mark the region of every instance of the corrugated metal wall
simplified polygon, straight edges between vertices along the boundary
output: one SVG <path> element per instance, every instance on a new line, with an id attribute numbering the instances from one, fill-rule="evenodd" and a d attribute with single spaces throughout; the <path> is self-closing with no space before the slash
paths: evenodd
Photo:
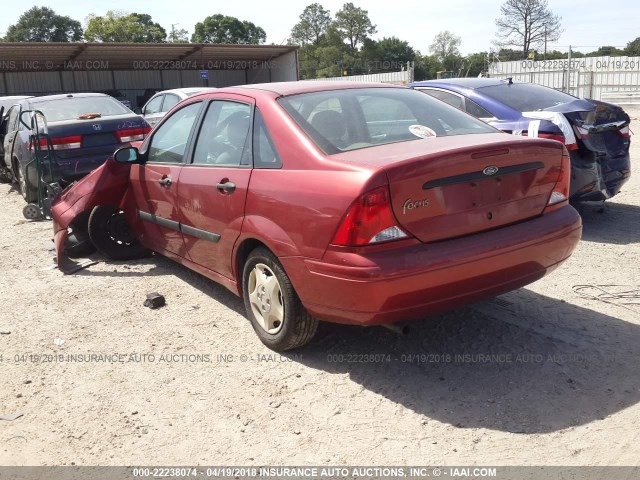
<path id="1" fill-rule="evenodd" d="M 407 84 L 413 82 L 413 68 L 408 69 L 403 71 L 372 74 L 335 77 L 322 78 L 321 80 L 336 81 L 351 81 L 372 82 L 376 82 L 398 84 Z"/>
<path id="2" fill-rule="evenodd" d="M 511 77 L 515 80 L 530 82 L 543 85 L 568 92 L 579 97 L 592 98 L 598 100 L 616 97 L 620 93 L 624 93 L 628 97 L 640 96 L 640 57 L 587 57 L 585 58 L 574 58 L 571 62 L 563 60 L 496 62 L 490 65 L 489 73 L 491 77 L 502 78 Z"/>
<path id="3" fill-rule="evenodd" d="M 95 71 L 19 72 L 0 72 L 0 95 L 41 95 L 46 94 L 119 90 L 130 100 L 133 106 L 137 105 L 138 96 L 142 96 L 147 89 L 160 90 L 175 88 L 203 86 L 207 83 L 201 79 L 200 70 L 132 70 L 120 71 L 99 70 Z M 297 61 L 296 52 L 290 52 L 268 62 L 256 69 L 238 70 L 208 70 L 208 87 L 222 87 L 252 83 L 261 83 L 273 81 L 297 81 Z"/>

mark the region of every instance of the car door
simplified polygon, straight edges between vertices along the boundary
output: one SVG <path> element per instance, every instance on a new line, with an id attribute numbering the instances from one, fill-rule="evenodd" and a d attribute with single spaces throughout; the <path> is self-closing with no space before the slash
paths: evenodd
<path id="1" fill-rule="evenodd" d="M 151 98 L 143 108 L 143 115 L 144 119 L 148 122 L 151 127 L 154 127 L 164 115 L 162 112 L 162 105 L 164 94 L 158 94 Z"/>
<path id="2" fill-rule="evenodd" d="M 196 263 L 229 278 L 233 278 L 231 257 L 234 244 L 240 233 L 244 215 L 245 202 L 252 168 L 250 135 L 254 101 L 248 97 L 228 94 L 210 101 L 198 132 L 194 145 L 191 163 L 185 166 L 180 176 L 178 193 L 181 212 L 181 227 L 189 258 Z"/>
<path id="3" fill-rule="evenodd" d="M 20 109 L 19 105 L 13 105 L 7 113 L 6 128 L 6 133 L 3 138 L 4 162 L 7 168 L 11 169 L 11 163 L 13 152 L 13 148 L 18 131 L 19 122 L 18 120 Z"/>
<path id="4" fill-rule="evenodd" d="M 169 116 L 153 131 L 149 140 L 145 143 L 143 152 L 145 163 L 138 165 L 132 165 L 130 175 L 132 190 L 138 210 L 138 216 L 141 220 L 141 240 L 146 246 L 161 253 L 185 256 L 185 247 L 180 230 L 177 188 L 179 178 L 192 141 L 193 129 L 200 114 L 203 104 L 201 100 L 186 105 Z"/>

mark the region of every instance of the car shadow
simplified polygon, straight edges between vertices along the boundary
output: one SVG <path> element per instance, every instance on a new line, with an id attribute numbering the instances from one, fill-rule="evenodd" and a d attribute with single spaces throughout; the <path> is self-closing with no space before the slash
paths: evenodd
<path id="1" fill-rule="evenodd" d="M 348 374 L 352 381 L 377 394 L 427 417 L 460 428 L 483 428 L 521 434 L 548 433 L 600 420 L 640 401 L 640 326 L 584 308 L 538 294 L 525 288 L 484 303 L 461 309 L 410 324 L 410 335 L 401 336 L 382 328 L 362 328 L 323 324 L 317 340 L 302 351 L 298 361 L 312 368 L 340 374 Z"/>
<path id="2" fill-rule="evenodd" d="M 115 267 L 115 270 L 96 270 L 88 268 L 77 271 L 74 275 L 78 276 L 93 277 L 142 277 L 172 275 L 212 298 L 226 307 L 244 316 L 245 312 L 243 300 L 219 284 L 193 271 L 162 255 L 154 254 L 141 259 L 125 261 L 106 260 L 102 255 L 96 253 L 87 258 Z M 140 267 L 148 267 L 150 268 L 137 269 Z"/>
<path id="3" fill-rule="evenodd" d="M 604 202 L 604 204 L 600 203 L 585 203 L 575 206 L 583 219 L 583 229 L 582 240 L 600 243 L 618 244 L 623 245 L 640 242 L 640 231 L 637 227 L 640 222 L 640 206 L 626 204 L 613 202 Z"/>

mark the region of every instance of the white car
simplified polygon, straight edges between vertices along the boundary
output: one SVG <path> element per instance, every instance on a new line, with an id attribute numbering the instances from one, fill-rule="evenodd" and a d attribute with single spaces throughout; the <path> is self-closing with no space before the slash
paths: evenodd
<path id="1" fill-rule="evenodd" d="M 149 99 L 142 109 L 141 114 L 146 121 L 153 127 L 172 108 L 181 101 L 189 97 L 202 92 L 216 90 L 216 88 L 206 87 L 193 87 L 189 88 L 182 88 L 166 90 L 157 93 Z"/>

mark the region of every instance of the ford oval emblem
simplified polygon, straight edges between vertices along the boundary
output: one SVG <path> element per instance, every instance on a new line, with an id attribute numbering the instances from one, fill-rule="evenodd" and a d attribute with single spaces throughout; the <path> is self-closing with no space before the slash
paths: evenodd
<path id="1" fill-rule="evenodd" d="M 498 172 L 499 168 L 495 166 L 487 166 L 487 167 L 483 169 L 483 174 L 487 176 L 491 176 L 496 174 Z"/>

